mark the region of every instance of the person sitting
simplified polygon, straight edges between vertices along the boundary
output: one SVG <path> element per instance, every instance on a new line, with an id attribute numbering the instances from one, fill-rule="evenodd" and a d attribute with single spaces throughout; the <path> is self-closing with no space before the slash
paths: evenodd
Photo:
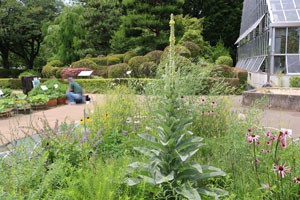
<path id="1" fill-rule="evenodd" d="M 74 81 L 73 78 L 69 77 L 68 80 L 69 87 L 67 92 L 66 93 L 67 99 L 69 104 L 72 105 L 78 103 L 82 103 L 83 99 L 82 89 L 81 85 Z"/>

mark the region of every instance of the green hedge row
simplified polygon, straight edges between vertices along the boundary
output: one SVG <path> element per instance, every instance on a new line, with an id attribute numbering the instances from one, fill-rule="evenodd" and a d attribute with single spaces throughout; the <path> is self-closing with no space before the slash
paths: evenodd
<path id="1" fill-rule="evenodd" d="M 80 84 L 81 84 L 84 89 L 85 93 L 105 93 L 107 90 L 117 86 L 118 85 L 124 85 L 129 86 L 135 89 L 137 93 L 142 93 L 143 91 L 144 86 L 148 83 L 157 80 L 155 79 L 146 79 L 124 78 L 116 78 L 114 79 L 76 79 L 76 81 Z M 0 79 L 0 87 L 4 88 L 17 89 L 22 89 L 21 79 Z M 228 83 L 230 85 L 236 87 L 238 87 L 240 83 L 238 78 L 225 78 L 224 81 Z M 213 83 L 213 82 L 217 81 L 218 78 L 209 78 L 209 82 Z M 62 82 L 67 83 L 66 79 L 58 79 Z M 50 79 L 40 79 L 41 83 L 46 81 Z"/>

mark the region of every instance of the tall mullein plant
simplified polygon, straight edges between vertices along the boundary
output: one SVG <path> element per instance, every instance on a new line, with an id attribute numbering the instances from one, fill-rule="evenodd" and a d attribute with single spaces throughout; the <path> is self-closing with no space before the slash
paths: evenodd
<path id="1" fill-rule="evenodd" d="M 143 181 L 147 182 L 154 185 L 160 185 L 163 190 L 163 199 L 175 199 L 181 196 L 189 199 L 196 200 L 201 199 L 200 193 L 218 198 L 220 196 L 227 195 L 226 191 L 216 188 L 206 188 L 201 180 L 217 176 L 225 176 L 225 173 L 219 169 L 211 166 L 201 165 L 192 161 L 192 158 L 203 144 L 202 142 L 203 138 L 194 136 L 189 130 L 192 120 L 188 106 L 183 97 L 179 97 L 176 93 L 176 75 L 174 57 L 174 48 L 175 44 L 174 27 L 175 22 L 171 14 L 170 27 L 171 27 L 170 42 L 170 50 L 168 66 L 166 66 L 166 75 L 164 79 L 165 86 L 163 95 L 159 98 L 159 110 L 155 112 L 154 120 L 152 125 L 153 129 L 147 133 L 139 134 L 139 137 L 146 141 L 147 145 L 140 147 L 134 147 L 134 149 L 145 155 L 149 158 L 148 162 L 135 162 L 130 164 L 127 172 L 129 177 L 124 181 L 130 185 L 135 185 Z"/>

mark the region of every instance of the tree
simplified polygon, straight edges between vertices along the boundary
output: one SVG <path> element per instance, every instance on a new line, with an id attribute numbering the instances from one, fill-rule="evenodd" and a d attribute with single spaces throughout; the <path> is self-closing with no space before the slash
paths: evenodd
<path id="1" fill-rule="evenodd" d="M 169 17 L 171 13 L 176 14 L 182 14 L 182 6 L 185 0 L 142 0 L 144 1 L 136 0 L 123 0 L 123 4 L 126 11 L 126 15 L 122 17 L 122 24 L 120 28 L 116 33 L 112 41 L 112 47 L 116 50 L 118 50 L 118 42 L 114 41 L 122 41 L 122 38 L 125 38 L 126 44 L 120 44 L 121 48 L 130 49 L 139 48 L 141 53 L 144 53 L 151 50 L 156 49 L 161 49 L 165 48 L 168 44 L 169 21 Z"/>
<path id="2" fill-rule="evenodd" d="M 121 22 L 120 20 L 121 12 L 121 4 L 116 0 L 86 0 L 83 5 L 85 9 L 85 11 L 83 14 L 85 22 L 84 26 L 87 30 L 85 38 L 87 48 L 89 52 L 86 53 L 99 54 L 99 53 L 106 54 L 110 52 L 110 45 L 109 41 L 111 40 L 114 33 L 119 27 Z"/>
<path id="3" fill-rule="evenodd" d="M 61 14 L 55 19 L 54 23 L 50 24 L 47 29 L 46 37 L 45 38 L 45 42 L 48 47 L 48 49 L 52 49 L 54 57 L 51 59 L 56 59 L 61 61 L 65 64 L 69 64 L 75 61 L 80 59 L 83 55 L 81 54 L 82 46 L 82 41 L 84 38 L 86 32 L 83 27 L 84 21 L 83 15 L 84 9 L 81 5 L 76 5 L 78 6 L 65 7 Z"/>
<path id="4" fill-rule="evenodd" d="M 243 4 L 243 0 L 226 0 L 228 1 L 220 0 L 201 1 L 195 0 L 186 0 L 184 7 L 185 14 L 189 14 L 195 17 L 203 17 L 205 18 L 203 26 L 204 26 L 204 39 L 210 42 L 211 45 L 216 45 L 220 39 L 224 41 L 225 47 L 229 48 L 231 52 L 232 57 L 235 58 L 236 48 L 234 44 L 239 35 L 240 26 L 242 11 Z"/>
<path id="5" fill-rule="evenodd" d="M 55 0 L 25 0 L 21 1 L 11 0 L 7 0 L 2 2 L 1 3 L 1 22 L 1 29 L 0 33 L 1 47 L 1 54 L 5 67 L 8 68 L 7 61 L 7 53 L 12 52 L 17 55 L 23 59 L 25 64 L 28 69 L 33 69 L 34 61 L 39 52 L 41 43 L 43 39 L 42 34 L 42 29 L 43 23 L 54 19 L 59 12 L 63 4 L 59 1 Z"/>
<path id="6" fill-rule="evenodd" d="M 6 0 L 4 1 L 0 1 L 0 47 L 1 45 L 0 52 L 3 66 L 6 70 L 10 68 L 9 57 L 11 42 L 14 34 L 16 30 L 16 28 L 15 24 L 22 20 L 22 18 L 20 14 L 24 9 L 24 8 L 21 3 L 14 0 Z"/>

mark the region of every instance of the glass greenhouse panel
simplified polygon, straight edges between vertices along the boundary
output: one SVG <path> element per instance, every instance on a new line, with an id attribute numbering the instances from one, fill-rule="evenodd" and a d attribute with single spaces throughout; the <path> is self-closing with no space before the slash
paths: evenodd
<path id="1" fill-rule="evenodd" d="M 275 53 L 280 53 L 284 54 L 285 53 L 286 41 L 286 28 L 278 28 L 276 29 L 275 38 Z"/>
<path id="2" fill-rule="evenodd" d="M 300 55 L 288 55 L 287 58 L 287 73 L 290 74 L 296 73 L 300 73 Z"/>
<path id="3" fill-rule="evenodd" d="M 271 13 L 270 13 L 272 21 L 273 22 L 298 22 L 299 20 L 299 15 L 297 9 L 300 9 L 300 1 L 298 0 L 270 0 L 266 3 L 268 3 Z"/>
<path id="4" fill-rule="evenodd" d="M 299 31 L 300 29 L 298 28 L 288 28 L 288 32 L 287 49 L 287 53 L 298 54 L 299 52 Z"/>

